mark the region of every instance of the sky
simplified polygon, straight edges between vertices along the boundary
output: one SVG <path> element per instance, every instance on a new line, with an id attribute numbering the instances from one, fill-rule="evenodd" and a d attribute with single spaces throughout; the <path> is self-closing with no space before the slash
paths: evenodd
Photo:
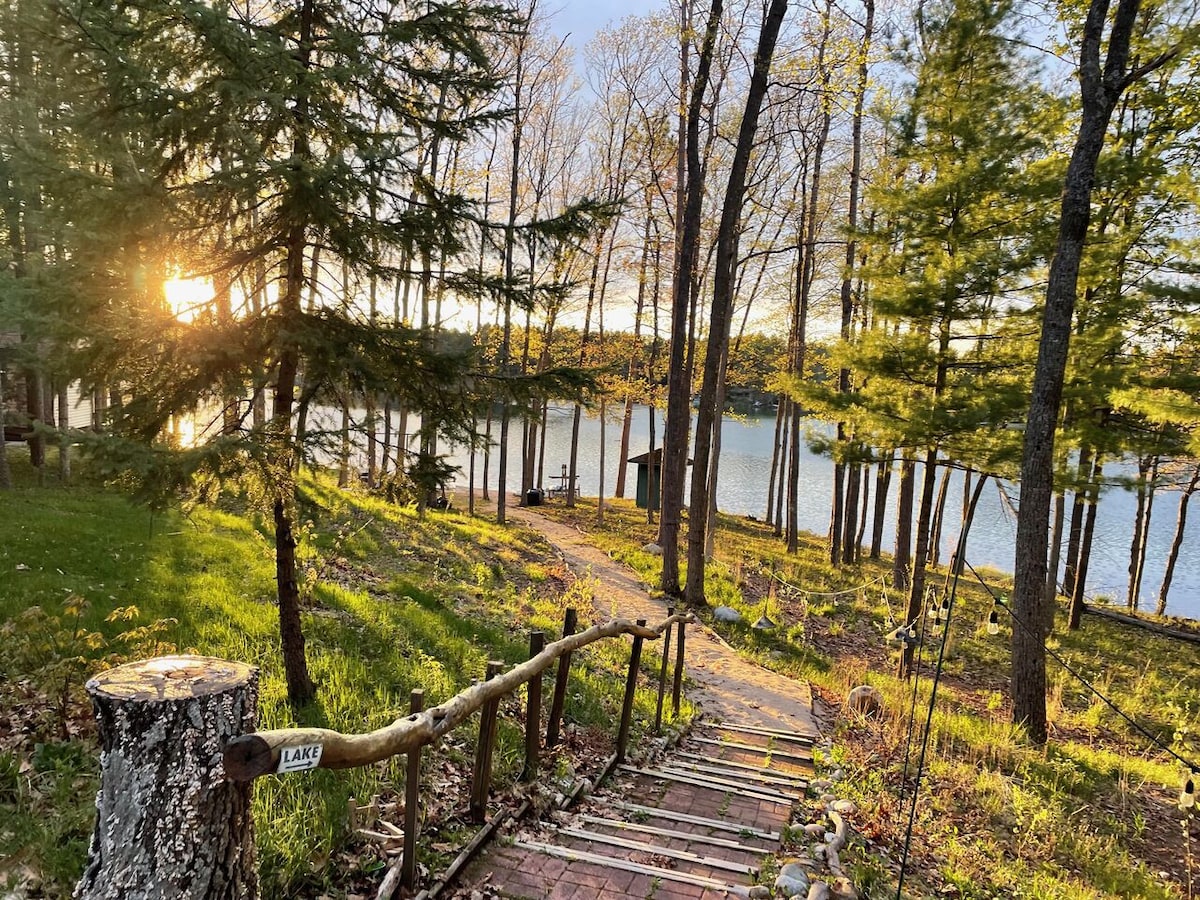
<path id="1" fill-rule="evenodd" d="M 599 29 L 628 15 L 640 14 L 663 4 L 654 0 L 549 0 L 543 8 L 550 14 L 554 31 L 560 34 L 570 34 L 572 45 L 580 49 Z"/>

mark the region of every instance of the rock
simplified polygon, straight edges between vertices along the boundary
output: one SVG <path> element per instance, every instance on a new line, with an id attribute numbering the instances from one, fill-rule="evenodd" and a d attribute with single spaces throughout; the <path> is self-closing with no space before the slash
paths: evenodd
<path id="1" fill-rule="evenodd" d="M 875 688 L 868 685 L 861 685 L 852 689 L 847 696 L 845 705 L 848 711 L 866 717 L 875 717 L 883 712 L 883 695 Z"/>
<path id="2" fill-rule="evenodd" d="M 783 865 L 775 881 L 775 891 L 789 897 L 796 894 L 804 894 L 809 888 L 810 882 L 808 874 L 802 865 L 794 860 Z"/>
<path id="3" fill-rule="evenodd" d="M 840 856 L 838 850 L 835 846 L 829 845 L 826 850 L 825 861 L 827 866 L 834 874 L 841 874 Z"/>
<path id="4" fill-rule="evenodd" d="M 835 802 L 837 798 L 834 794 L 826 792 L 822 794 L 819 798 L 822 803 L 827 805 Z"/>
<path id="5" fill-rule="evenodd" d="M 748 896 L 751 900 L 769 900 L 773 895 L 771 889 L 763 885 L 757 885 L 749 889 Z"/>
<path id="6" fill-rule="evenodd" d="M 825 834 L 825 827 L 817 822 L 813 824 L 805 825 L 804 830 L 805 834 L 811 837 L 820 838 Z"/>
<path id="7" fill-rule="evenodd" d="M 858 893 L 851 881 L 845 876 L 836 878 L 832 887 L 834 896 L 839 900 L 858 900 Z"/>
<path id="8" fill-rule="evenodd" d="M 834 781 L 841 781 L 844 777 L 844 772 L 841 768 L 837 768 L 831 773 L 830 778 Z"/>
<path id="9" fill-rule="evenodd" d="M 641 548 L 643 552 L 647 553 L 653 556 L 662 556 L 662 549 L 657 543 L 652 542 L 645 545 Z"/>
<path id="10" fill-rule="evenodd" d="M 828 884 L 822 881 L 812 882 L 807 895 L 807 900 L 830 900 L 831 896 L 830 888 Z"/>
<path id="11" fill-rule="evenodd" d="M 832 810 L 844 816 L 852 816 L 856 811 L 856 806 L 852 801 L 843 799 L 833 803 Z"/>
<path id="12" fill-rule="evenodd" d="M 832 782 L 826 779 L 822 778 L 809 781 L 809 787 L 815 791 L 822 792 L 832 787 Z"/>
<path id="13" fill-rule="evenodd" d="M 713 615 L 716 621 L 726 623 L 736 623 L 741 621 L 742 617 L 741 613 L 730 607 L 721 605 L 715 608 Z"/>

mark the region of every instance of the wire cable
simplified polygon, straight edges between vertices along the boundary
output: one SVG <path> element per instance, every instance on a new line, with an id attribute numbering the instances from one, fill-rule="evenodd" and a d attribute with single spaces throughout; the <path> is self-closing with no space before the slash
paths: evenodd
<path id="1" fill-rule="evenodd" d="M 1086 687 L 1092 694 L 1103 702 L 1121 718 L 1158 748 L 1188 768 L 1193 773 L 1200 772 L 1200 765 L 1181 756 L 1164 743 L 1155 735 L 1125 712 L 1112 700 L 1096 688 L 1088 679 L 1078 672 L 1057 652 L 1052 648 L 1043 644 L 1045 651 L 1051 656 L 1073 677 Z M 993 591 L 969 562 L 964 562 L 981 585 L 992 598 L 995 605 L 1006 610 L 1012 620 L 1016 624 L 1027 634 L 1037 636 L 1033 628 Z"/>

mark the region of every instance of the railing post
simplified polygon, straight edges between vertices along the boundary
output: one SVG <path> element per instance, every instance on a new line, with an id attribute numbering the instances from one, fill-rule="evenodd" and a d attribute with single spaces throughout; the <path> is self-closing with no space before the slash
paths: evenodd
<path id="1" fill-rule="evenodd" d="M 680 621 L 678 629 L 676 655 L 672 694 L 672 707 L 674 716 L 678 717 L 680 712 L 681 695 L 685 649 L 685 622 Z"/>
<path id="2" fill-rule="evenodd" d="M 571 652 L 563 654 L 558 661 L 555 687 L 546 734 L 545 745 L 549 748 L 556 746 L 559 739 L 560 723 L 564 707 L 565 696 L 568 685 Z M 569 607 L 565 612 L 562 636 L 567 637 L 575 633 L 577 626 L 577 610 Z"/>
<path id="3" fill-rule="evenodd" d="M 401 887 L 410 890 L 415 886 L 420 766 L 421 750 L 419 746 L 408 752 L 405 791 L 406 799 L 404 829 L 404 838 L 401 877 Z M 410 696 L 410 715 L 422 712 L 424 708 L 424 689 L 413 689 Z"/>
<path id="4" fill-rule="evenodd" d="M 487 799 L 490 787 L 491 761 L 496 732 L 499 702 L 499 698 L 486 702 L 481 711 L 480 730 L 475 763 L 469 812 L 472 820 L 477 823 L 482 823 L 486 818 Z M 503 668 L 502 661 L 490 661 L 487 667 L 486 680 L 490 680 L 500 673 Z"/>
<path id="5" fill-rule="evenodd" d="M 661 650 L 662 655 L 660 668 L 654 731 L 656 735 L 661 734 L 661 724 L 666 682 L 670 655 L 673 623 L 668 625 L 663 635 Z M 668 619 L 675 614 L 675 606 L 668 606 Z"/>
<path id="6" fill-rule="evenodd" d="M 640 635 L 635 635 L 631 652 L 629 672 L 627 678 L 620 722 L 617 738 L 616 759 L 618 763 L 623 761 L 625 757 L 636 690 L 637 677 L 642 647 L 643 639 Z M 637 625 L 642 626 L 646 625 L 646 619 L 637 619 Z"/>
<path id="7" fill-rule="evenodd" d="M 520 777 L 520 781 L 532 781 L 537 775 L 539 759 L 540 721 L 542 694 L 542 674 L 538 673 L 527 683 L 527 699 L 524 766 Z M 530 659 L 541 653 L 545 645 L 545 636 L 543 631 L 530 631 Z"/>

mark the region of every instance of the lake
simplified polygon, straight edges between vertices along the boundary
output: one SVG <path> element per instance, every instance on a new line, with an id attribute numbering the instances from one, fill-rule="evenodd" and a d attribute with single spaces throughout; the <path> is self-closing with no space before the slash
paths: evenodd
<path id="1" fill-rule="evenodd" d="M 774 414 L 726 417 L 723 426 L 717 501 L 722 512 L 764 518 L 774 433 Z M 1124 603 L 1135 502 L 1134 493 L 1114 486 L 1102 492 L 1087 579 L 1087 596 L 1105 595 Z M 999 493 L 1004 488 L 1015 505 L 1017 491 L 1014 485 L 990 482 L 981 496 L 969 539 L 967 558 L 975 566 L 988 565 L 1006 571 L 1012 571 L 1016 524 L 1014 513 Z M 833 467 L 832 460 L 804 449 L 800 467 L 800 528 L 819 534 L 828 533 Z M 1142 592 L 1142 609 L 1154 607 L 1175 526 L 1179 493 L 1162 490 L 1155 499 Z M 1200 556 L 1193 522 L 1182 547 L 1169 596 L 1168 614 L 1200 619 Z M 545 460 L 547 489 L 569 458 L 573 410 L 564 406 L 549 411 Z M 599 458 L 600 422 L 596 416 L 584 416 L 580 431 L 579 489 L 584 496 L 596 496 L 599 485 Z M 947 526 L 943 531 L 941 560 L 947 561 L 957 540 L 963 488 L 961 472 L 953 474 L 947 498 Z M 606 427 L 605 492 L 611 498 L 616 481 L 621 420 L 610 417 Z M 648 450 L 648 409 L 639 406 L 634 413 L 629 456 Z M 520 422 L 514 421 L 511 428 L 508 485 L 512 492 L 520 490 Z M 890 552 L 894 547 L 894 527 L 898 474 L 892 476 L 883 548 Z M 459 448 L 450 450 L 451 461 L 463 468 L 457 485 L 466 487 L 467 454 Z M 626 497 L 634 497 L 636 481 L 635 466 L 628 466 Z M 1134 473 L 1133 467 L 1106 466 L 1106 476 Z M 661 445 L 663 427 L 661 414 L 656 429 L 656 444 Z M 498 460 L 493 452 L 490 475 L 495 478 Z M 493 423 L 493 439 L 498 438 L 499 423 Z M 477 463 L 477 478 L 482 473 L 482 456 Z M 822 423 L 812 422 L 810 427 L 823 429 Z M 918 491 L 922 467 L 917 465 Z"/>

